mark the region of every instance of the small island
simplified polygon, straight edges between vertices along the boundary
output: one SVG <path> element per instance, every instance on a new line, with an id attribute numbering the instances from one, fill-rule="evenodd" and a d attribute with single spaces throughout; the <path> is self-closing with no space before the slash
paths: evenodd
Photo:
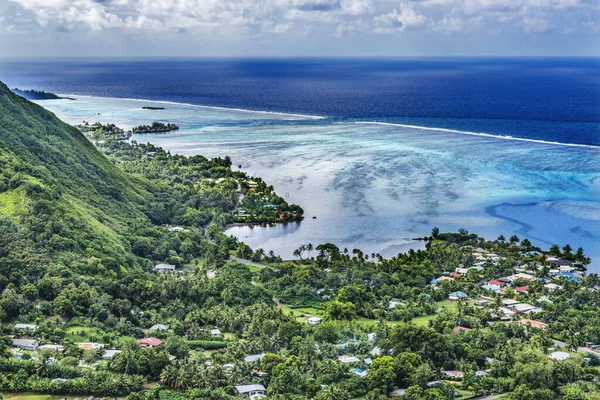
<path id="1" fill-rule="evenodd" d="M 170 123 L 153 122 L 151 125 L 141 125 L 133 128 L 132 131 L 133 134 L 157 133 L 164 133 L 175 130 L 177 130 L 180 128 L 176 124 Z"/>
<path id="2" fill-rule="evenodd" d="M 165 110 L 165 108 L 163 107 L 144 106 L 143 105 L 142 109 L 147 110 Z"/>
<path id="3" fill-rule="evenodd" d="M 55 100 L 62 99 L 73 100 L 77 99 L 66 97 L 61 97 L 55 94 L 49 92 L 33 90 L 21 90 L 16 88 L 12 91 L 28 100 Z"/>

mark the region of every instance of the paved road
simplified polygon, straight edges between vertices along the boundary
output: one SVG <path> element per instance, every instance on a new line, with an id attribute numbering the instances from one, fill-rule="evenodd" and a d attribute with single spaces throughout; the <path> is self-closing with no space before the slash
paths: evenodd
<path id="1" fill-rule="evenodd" d="M 596 356 L 600 356 L 600 353 L 589 348 L 583 347 L 578 347 L 577 351 L 579 352 L 596 355 Z M 566 343 L 561 341 L 555 340 L 553 340 L 554 344 L 557 346 L 559 346 L 565 348 L 567 347 Z"/>
<path id="2" fill-rule="evenodd" d="M 268 268 L 270 268 L 268 266 L 243 259 L 230 255 L 229 259 L 246 265 L 247 265 L 256 267 L 261 269 Z"/>

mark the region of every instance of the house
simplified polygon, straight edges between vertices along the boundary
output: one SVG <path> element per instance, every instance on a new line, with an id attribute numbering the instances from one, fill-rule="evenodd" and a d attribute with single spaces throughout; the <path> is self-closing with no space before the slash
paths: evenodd
<path id="1" fill-rule="evenodd" d="M 381 353 L 381 349 L 377 346 L 373 348 L 369 353 L 370 354 L 373 356 L 379 356 Z"/>
<path id="2" fill-rule="evenodd" d="M 105 350 L 104 355 L 103 353 L 102 358 L 108 360 L 113 359 L 115 355 L 121 352 L 121 350 L 111 349 L 107 349 L 109 350 Z"/>
<path id="3" fill-rule="evenodd" d="M 397 306 L 402 304 L 402 302 L 398 299 L 396 298 L 392 298 L 389 303 L 389 307 L 387 307 L 391 310 L 397 307 Z"/>
<path id="4" fill-rule="evenodd" d="M 547 328 L 548 326 L 548 324 L 539 321 L 528 319 L 523 319 L 519 321 L 522 324 L 526 326 L 530 325 L 532 328 L 543 329 Z"/>
<path id="5" fill-rule="evenodd" d="M 495 292 L 501 290 L 501 286 L 497 285 L 489 284 L 485 284 L 481 286 L 483 290 Z"/>
<path id="6" fill-rule="evenodd" d="M 453 301 L 462 300 L 466 300 L 467 298 L 467 294 L 461 291 L 457 291 L 449 294 L 449 300 Z"/>
<path id="7" fill-rule="evenodd" d="M 176 268 L 176 266 L 175 265 L 163 264 L 157 264 L 153 269 L 153 271 L 158 272 L 174 272 Z"/>
<path id="8" fill-rule="evenodd" d="M 498 280 L 491 280 L 487 282 L 489 283 L 487 284 L 492 285 L 496 285 L 501 287 L 505 285 L 505 283 Z"/>
<path id="9" fill-rule="evenodd" d="M 104 347 L 104 344 L 98 343 L 85 343 L 81 342 L 83 343 L 76 343 L 75 345 L 80 348 L 84 350 L 95 350 L 100 349 Z"/>
<path id="10" fill-rule="evenodd" d="M 180 232 L 184 231 L 184 228 L 182 227 L 173 227 L 168 229 L 171 231 L 174 232 Z"/>
<path id="11" fill-rule="evenodd" d="M 39 341 L 35 339 L 12 339 L 12 346 L 16 348 L 19 348 L 25 350 L 34 351 L 38 348 L 39 344 Z"/>
<path id="12" fill-rule="evenodd" d="M 525 273 L 517 273 L 506 278 L 511 282 L 514 282 L 519 280 L 526 281 L 531 281 L 537 279 L 533 275 Z"/>
<path id="13" fill-rule="evenodd" d="M 515 291 L 521 293 L 527 293 L 529 288 L 528 286 L 522 286 L 514 288 Z"/>
<path id="14" fill-rule="evenodd" d="M 256 355 L 250 355 L 245 357 L 244 360 L 244 361 L 249 363 L 251 362 L 255 362 L 260 360 L 263 358 L 264 354 L 258 354 Z"/>
<path id="15" fill-rule="evenodd" d="M 561 361 L 565 360 L 570 357 L 570 354 L 566 352 L 560 351 L 556 351 L 550 354 L 550 358 L 554 359 L 555 360 Z"/>
<path id="16" fill-rule="evenodd" d="M 449 275 L 450 277 L 455 278 L 462 277 L 463 275 L 459 273 L 455 272 L 451 272 Z"/>
<path id="17" fill-rule="evenodd" d="M 536 314 L 543 311 L 543 309 L 538 307 L 535 307 L 531 309 L 524 312 L 526 314 L 532 314 L 530 313 Z"/>
<path id="18" fill-rule="evenodd" d="M 316 317 L 317 316 L 312 316 L 307 318 L 308 323 L 312 326 L 315 326 L 321 323 L 322 322 L 322 318 Z"/>
<path id="19" fill-rule="evenodd" d="M 235 386 L 235 388 L 241 398 L 250 398 L 257 395 L 262 396 L 266 396 L 266 390 L 264 386 L 259 384 L 255 384 L 251 385 L 245 385 Z"/>
<path id="20" fill-rule="evenodd" d="M 19 330 L 26 331 L 24 330 L 34 331 L 38 329 L 40 327 L 39 326 L 35 324 L 19 323 L 17 325 L 16 323 L 13 329 L 15 330 Z"/>
<path id="21" fill-rule="evenodd" d="M 210 332 L 212 337 L 220 336 L 222 334 L 220 330 L 216 328 L 215 329 L 211 329 L 211 331 Z"/>
<path id="22" fill-rule="evenodd" d="M 502 308 L 500 308 L 498 317 L 502 320 L 510 320 L 515 314 L 515 312 L 508 308 L 504 307 Z"/>
<path id="23" fill-rule="evenodd" d="M 373 360 L 371 358 L 367 358 L 363 360 L 363 362 L 365 365 L 370 366 L 372 364 Z"/>
<path id="24" fill-rule="evenodd" d="M 377 336 L 376 333 L 375 333 L 372 332 L 367 334 L 367 337 L 369 341 L 373 341 L 375 340 Z"/>
<path id="25" fill-rule="evenodd" d="M 446 280 L 453 281 L 454 279 L 452 277 L 448 276 L 442 276 L 435 279 L 435 280 L 439 282 Z"/>
<path id="26" fill-rule="evenodd" d="M 527 304 L 521 303 L 519 303 L 512 306 L 512 309 L 514 312 L 523 313 L 530 311 L 536 308 L 535 306 Z"/>
<path id="27" fill-rule="evenodd" d="M 453 328 L 453 332 L 458 334 L 463 333 L 469 332 L 472 329 L 460 326 L 457 326 Z"/>
<path id="28" fill-rule="evenodd" d="M 519 303 L 519 301 L 512 299 L 504 299 L 506 300 L 502 300 L 502 302 L 504 305 L 509 307 Z"/>
<path id="29" fill-rule="evenodd" d="M 555 275 L 556 278 L 566 278 L 566 279 L 575 277 L 575 274 L 572 272 L 570 272 L 558 271 Z"/>
<path id="30" fill-rule="evenodd" d="M 338 359 L 339 362 L 343 364 L 346 363 L 357 363 L 361 361 L 356 357 L 352 356 L 339 356 Z"/>
<path id="31" fill-rule="evenodd" d="M 404 388 L 399 388 L 389 393 L 389 396 L 392 397 L 397 397 L 404 396 L 406 392 L 406 389 Z"/>
<path id="32" fill-rule="evenodd" d="M 464 268 L 460 268 L 460 267 L 455 269 L 455 272 L 459 274 L 464 275 L 468 274 L 469 270 L 470 269 Z"/>
<path id="33" fill-rule="evenodd" d="M 46 344 L 48 345 L 43 345 L 38 347 L 38 351 L 53 351 L 60 352 L 64 351 L 64 346 L 51 344 Z"/>
<path id="34" fill-rule="evenodd" d="M 154 337 L 147 337 L 149 338 L 145 338 L 138 340 L 138 341 L 141 347 L 148 347 L 153 348 L 158 347 L 162 345 L 162 340 L 159 339 Z"/>
<path id="35" fill-rule="evenodd" d="M 551 283 L 544 285 L 544 287 L 551 291 L 557 290 L 561 289 L 561 286 L 557 284 Z"/>
<path id="36" fill-rule="evenodd" d="M 157 325 L 154 325 L 150 328 L 148 329 L 151 331 L 166 331 L 169 329 L 169 325 L 159 324 L 155 324 Z"/>
<path id="37" fill-rule="evenodd" d="M 464 376 L 464 372 L 460 371 L 452 370 L 446 370 L 448 371 L 443 371 L 443 374 L 447 377 L 457 379 L 462 379 Z"/>
<path id="38" fill-rule="evenodd" d="M 538 303 L 547 302 L 552 303 L 552 301 L 549 296 L 544 295 L 542 296 L 538 299 L 537 300 Z"/>

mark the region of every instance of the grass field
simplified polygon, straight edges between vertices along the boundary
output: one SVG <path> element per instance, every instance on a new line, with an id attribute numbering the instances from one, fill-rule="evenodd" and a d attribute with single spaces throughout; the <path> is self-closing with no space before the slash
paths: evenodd
<path id="1" fill-rule="evenodd" d="M 92 339 L 96 340 L 100 340 L 102 336 L 102 331 L 97 328 L 82 326 L 76 325 L 78 326 L 73 326 L 66 328 L 67 337 L 71 339 L 75 342 L 84 342 L 89 341 Z"/>
<path id="2" fill-rule="evenodd" d="M 282 309 L 288 315 L 293 312 L 296 316 L 296 320 L 300 322 L 307 322 L 305 317 L 301 314 L 308 314 L 320 317 L 325 317 L 325 309 L 312 307 L 291 307 L 283 304 Z M 417 325 L 424 326 L 428 325 L 429 321 L 434 319 L 438 314 L 433 314 L 416 317 L 411 322 Z M 436 302 L 437 309 L 446 309 L 452 311 L 457 310 L 457 303 L 447 300 Z M 375 325 L 378 320 L 360 317 L 355 321 L 362 325 Z M 388 321 L 388 325 L 399 325 L 405 323 L 401 321 Z M 474 301 L 469 301 L 470 305 Z"/>

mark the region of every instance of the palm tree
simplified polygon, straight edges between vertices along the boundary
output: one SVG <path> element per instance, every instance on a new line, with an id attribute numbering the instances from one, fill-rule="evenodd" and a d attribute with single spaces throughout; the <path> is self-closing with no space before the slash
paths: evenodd
<path id="1" fill-rule="evenodd" d="M 186 364 L 181 365 L 177 375 L 175 379 L 175 383 L 174 388 L 177 390 L 185 390 L 189 388 L 191 383 L 191 369 L 189 363 L 184 363 Z"/>
<path id="2" fill-rule="evenodd" d="M 309 258 L 311 257 L 311 253 L 314 249 L 312 244 L 310 243 L 309 242 L 306 246 L 306 249 L 309 253 Z"/>
<path id="3" fill-rule="evenodd" d="M 329 385 L 324 388 L 323 388 L 319 397 L 320 399 L 325 400 L 344 400 L 348 399 L 348 397 L 346 393 L 339 387 L 337 386 Z"/>
<path id="4" fill-rule="evenodd" d="M 46 351 L 42 351 L 40 355 L 39 361 L 36 366 L 36 373 L 39 377 L 43 378 L 48 376 L 49 372 L 50 360 L 50 353 Z"/>
<path id="5" fill-rule="evenodd" d="M 176 380 L 178 375 L 178 371 L 176 367 L 172 365 L 167 365 L 163 370 L 160 375 L 161 384 L 162 383 L 171 389 L 174 389 L 176 382 Z"/>

